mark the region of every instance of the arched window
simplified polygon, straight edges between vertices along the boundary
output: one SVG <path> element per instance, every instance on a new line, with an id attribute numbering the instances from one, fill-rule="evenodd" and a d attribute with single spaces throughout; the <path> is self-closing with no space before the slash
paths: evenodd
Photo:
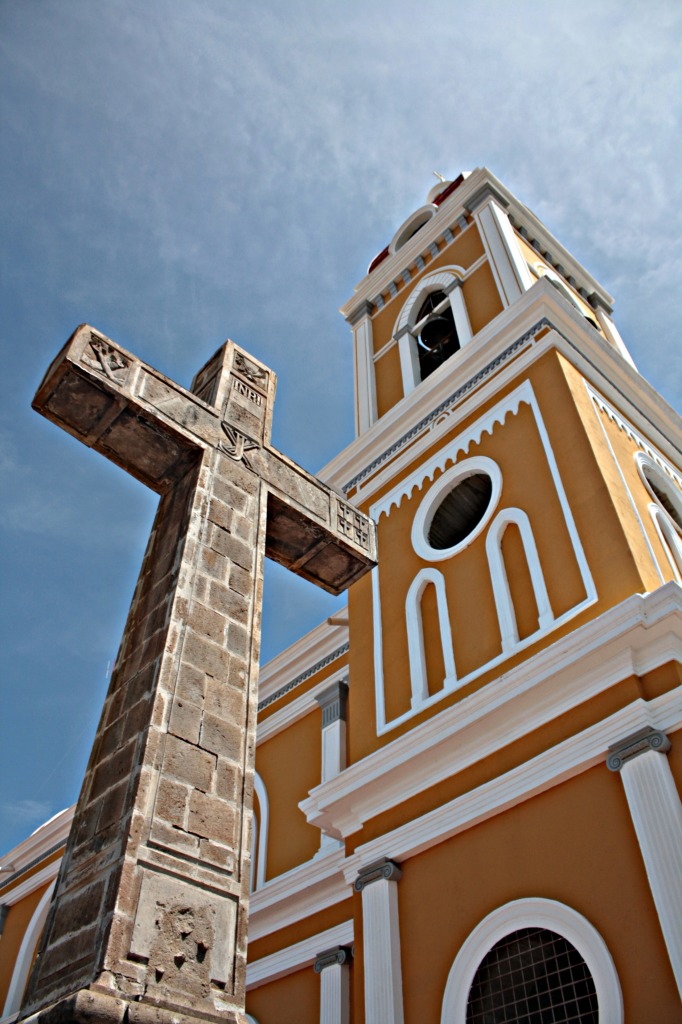
<path id="1" fill-rule="evenodd" d="M 415 287 L 402 309 L 395 326 L 394 337 L 398 340 L 404 395 L 408 394 L 422 381 L 446 362 L 471 340 L 472 332 L 461 288 L 463 269 L 453 266 L 443 268 L 424 277 Z"/>
<path id="2" fill-rule="evenodd" d="M 682 584 L 682 541 L 679 535 L 675 530 L 669 518 L 658 504 L 651 503 L 648 508 L 665 553 L 677 582 Z"/>
<path id="3" fill-rule="evenodd" d="M 255 771 L 254 778 L 254 791 L 255 795 L 252 827 L 251 891 L 255 891 L 265 883 L 269 816 L 269 809 L 267 793 L 264 782 L 259 774 Z"/>
<path id="4" fill-rule="evenodd" d="M 595 985 L 588 967 L 579 952 L 562 936 L 548 929 L 524 928 L 505 936 L 496 943 L 482 960 L 472 982 L 468 995 L 466 1019 L 467 1024 L 493 1024 L 510 1021 L 527 1021 L 536 1024 L 555 1024 L 560 1021 L 581 1024 L 598 1024 L 598 1006 Z"/>
<path id="5" fill-rule="evenodd" d="M 454 688 L 457 683 L 452 640 L 444 578 L 440 572 L 430 567 L 419 572 L 409 589 L 406 600 L 406 616 L 412 697 L 411 702 L 412 709 L 417 708 L 428 699 L 429 695 L 425 643 L 422 613 L 422 603 L 425 590 L 429 585 L 433 585 L 435 589 L 440 634 L 445 675 L 441 688 L 446 690 Z"/>
<path id="6" fill-rule="evenodd" d="M 486 540 L 486 547 L 496 608 L 500 627 L 502 650 L 507 652 L 519 642 L 518 626 L 502 551 L 502 539 L 506 527 L 511 524 L 515 524 L 519 530 L 528 567 L 538 612 L 538 629 L 542 630 L 550 626 L 554 619 L 532 530 L 528 516 L 521 509 L 509 508 L 500 512 L 491 525 Z"/>
<path id="7" fill-rule="evenodd" d="M 48 887 L 37 905 L 26 929 L 15 963 L 2 1015 L 5 1018 L 17 1013 L 20 1009 L 34 960 L 37 947 L 47 918 L 56 884 L 56 879 Z"/>
<path id="8" fill-rule="evenodd" d="M 506 1024 L 510 1022 L 532 1022 L 536 1024 L 623 1024 L 623 1010 L 621 990 L 613 962 L 603 939 L 587 919 L 569 907 L 556 901 L 538 898 L 514 901 L 495 910 L 477 926 L 462 946 L 450 970 L 444 995 L 440 1024 Z"/>

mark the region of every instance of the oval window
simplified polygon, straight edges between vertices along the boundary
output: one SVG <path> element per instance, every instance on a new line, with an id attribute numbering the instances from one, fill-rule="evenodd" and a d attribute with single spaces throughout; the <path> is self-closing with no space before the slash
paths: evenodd
<path id="1" fill-rule="evenodd" d="M 501 491 L 501 476 L 498 466 L 491 460 L 484 457 L 476 457 L 468 460 L 444 473 L 427 494 L 416 514 L 412 531 L 412 540 L 415 550 L 422 558 L 432 561 L 442 560 L 471 543 L 492 515 Z"/>
<path id="2" fill-rule="evenodd" d="M 489 505 L 492 494 L 492 481 L 489 475 L 478 472 L 461 480 L 446 495 L 433 514 L 427 536 L 429 545 L 437 550 L 442 550 L 456 546 L 470 535 L 482 520 Z"/>

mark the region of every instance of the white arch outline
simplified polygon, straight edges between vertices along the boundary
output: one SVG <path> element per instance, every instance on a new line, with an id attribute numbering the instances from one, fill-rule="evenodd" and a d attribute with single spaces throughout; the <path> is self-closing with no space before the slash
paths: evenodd
<path id="1" fill-rule="evenodd" d="M 17 1013 L 20 1009 L 25 989 L 33 962 L 35 950 L 46 921 L 57 879 L 55 879 L 48 887 L 38 903 L 27 927 L 16 959 L 2 1014 L 2 1019 Z"/>
<path id="2" fill-rule="evenodd" d="M 495 603 L 500 627 L 502 647 L 503 652 L 509 651 L 519 643 L 518 628 L 508 579 L 501 548 L 504 531 L 508 525 L 515 524 L 519 529 L 538 610 L 538 630 L 545 630 L 555 621 L 551 607 L 532 529 L 529 518 L 523 510 L 516 508 L 508 508 L 501 511 L 492 522 L 486 538 L 486 549 Z"/>
<path id="3" fill-rule="evenodd" d="M 440 1024 L 464 1024 L 469 991 L 479 965 L 492 946 L 510 933 L 525 928 L 543 928 L 561 935 L 575 947 L 585 961 L 594 981 L 598 1003 L 600 1024 L 623 1024 L 623 1002 L 619 980 L 613 960 L 601 935 L 585 917 L 570 907 L 557 901 L 543 898 L 526 898 L 510 902 L 496 909 L 481 921 L 465 941 L 455 959 L 449 973 L 444 993 Z"/>
<path id="4" fill-rule="evenodd" d="M 429 222 L 438 211 L 438 207 L 432 203 L 428 203 L 411 214 L 400 226 L 395 233 L 389 244 L 388 249 L 389 255 L 392 255 L 400 249 L 415 233 Z"/>
<path id="5" fill-rule="evenodd" d="M 677 582 L 682 584 L 682 543 L 678 533 L 675 529 L 668 514 L 657 502 L 650 502 L 649 511 L 664 551 L 672 569 Z"/>
<path id="6" fill-rule="evenodd" d="M 252 853 L 251 876 L 251 891 L 261 888 L 265 883 L 269 821 L 269 806 L 266 787 L 259 773 L 254 771 L 254 790 L 258 800 L 259 810 L 259 818 L 253 813 L 252 836 L 253 849 L 257 852 L 254 858 Z"/>
<path id="7" fill-rule="evenodd" d="M 403 307 L 397 319 L 394 329 L 394 336 L 398 341 L 404 394 L 409 394 L 421 381 L 416 337 L 412 332 L 420 308 L 427 296 L 435 291 L 445 291 L 448 295 L 459 342 L 462 347 L 472 339 L 473 335 L 461 288 L 462 281 L 466 271 L 458 265 L 451 265 L 427 275 L 416 285 Z"/>
<path id="8" fill-rule="evenodd" d="M 457 685 L 457 681 L 453 645 L 444 577 L 440 571 L 432 568 L 424 568 L 417 575 L 410 586 L 406 598 L 406 622 L 412 695 L 411 706 L 413 710 L 422 705 L 429 698 L 421 603 L 425 589 L 430 584 L 435 585 L 441 642 L 445 669 L 444 690 L 453 690 Z"/>

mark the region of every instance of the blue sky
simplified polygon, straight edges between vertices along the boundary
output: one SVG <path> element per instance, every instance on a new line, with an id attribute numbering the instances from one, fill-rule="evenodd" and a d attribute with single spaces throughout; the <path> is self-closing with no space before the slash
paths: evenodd
<path id="1" fill-rule="evenodd" d="M 407 214 L 423 203 L 435 170 L 449 176 L 487 164 L 616 297 L 615 319 L 642 372 L 677 409 L 682 405 L 680 125 L 682 9 L 677 2 L 481 0 L 363 2 L 194 0 L 0 0 L 0 190 L 3 399 L 0 409 L 0 533 L 3 555 L 0 852 L 76 798 L 155 507 L 154 495 L 31 411 L 30 400 L 49 362 L 78 323 L 89 322 L 184 385 L 228 335 L 280 374 L 273 439 L 287 454 L 315 472 L 353 437 L 350 332 L 336 311 Z M 264 651 L 268 658 L 333 611 L 338 602 L 274 569 L 267 576 Z"/>

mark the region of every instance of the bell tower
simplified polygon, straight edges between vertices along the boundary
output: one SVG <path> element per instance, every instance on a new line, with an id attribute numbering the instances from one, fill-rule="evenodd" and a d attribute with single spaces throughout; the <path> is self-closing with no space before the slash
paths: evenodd
<path id="1" fill-rule="evenodd" d="M 374 622 L 373 650 L 364 652 L 363 673 L 374 680 L 374 694 L 368 694 L 364 735 L 354 734 L 358 758 L 447 703 L 454 703 L 628 597 L 679 579 L 682 568 L 682 504 L 674 417 L 638 374 L 613 321 L 611 295 L 485 167 L 437 184 L 374 260 L 343 311 L 353 331 L 355 357 L 357 439 L 333 465 L 335 482 L 378 522 L 379 566 L 350 604 Z"/>

